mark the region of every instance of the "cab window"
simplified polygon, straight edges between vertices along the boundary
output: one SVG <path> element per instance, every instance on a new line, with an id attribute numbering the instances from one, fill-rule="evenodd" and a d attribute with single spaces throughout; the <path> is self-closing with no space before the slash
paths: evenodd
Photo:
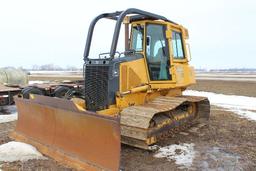
<path id="1" fill-rule="evenodd" d="M 136 26 L 132 27 L 132 49 L 137 52 L 139 52 L 143 50 L 143 34 L 144 30 L 143 26 L 137 25 L 139 26 Z"/>
<path id="2" fill-rule="evenodd" d="M 150 80 L 154 81 L 159 80 L 169 80 L 171 79 L 169 71 L 170 62 L 169 58 L 167 40 L 165 35 L 166 27 L 167 26 L 155 24 L 149 24 L 147 25 L 146 34 L 147 39 L 146 42 L 146 56 L 148 68 L 149 72 Z"/>
<path id="3" fill-rule="evenodd" d="M 183 48 L 181 33 L 174 31 L 172 33 L 172 39 L 173 55 L 174 59 L 183 59 L 185 58 Z"/>

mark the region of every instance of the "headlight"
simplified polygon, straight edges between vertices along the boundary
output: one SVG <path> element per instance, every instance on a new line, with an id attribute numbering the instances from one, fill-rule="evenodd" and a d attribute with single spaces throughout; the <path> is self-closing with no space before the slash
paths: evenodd
<path id="1" fill-rule="evenodd" d="M 118 77 L 119 75 L 119 71 L 115 69 L 114 68 L 112 76 L 114 77 Z"/>

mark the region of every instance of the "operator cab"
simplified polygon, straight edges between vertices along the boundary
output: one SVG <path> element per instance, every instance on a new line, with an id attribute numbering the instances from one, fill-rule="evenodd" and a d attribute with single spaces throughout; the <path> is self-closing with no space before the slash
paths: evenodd
<path id="1" fill-rule="evenodd" d="M 165 33 L 166 31 L 166 26 L 161 24 L 146 24 L 146 28 L 145 30 L 145 26 L 137 25 L 132 27 L 131 45 L 131 49 L 132 49 L 138 53 L 142 53 L 145 57 L 146 59 L 150 77 L 150 80 L 170 80 L 171 76 L 169 72 L 170 62 L 170 58 L 168 44 Z M 144 37 L 147 37 L 146 38 L 145 47 L 144 46 Z"/>
<path id="2" fill-rule="evenodd" d="M 115 104 L 116 97 L 116 93 L 128 91 L 132 88 L 150 84 L 150 87 L 154 89 L 175 87 L 177 82 L 181 86 L 185 86 L 194 80 L 186 80 L 185 76 L 184 72 L 190 72 L 189 66 L 182 65 L 188 62 L 184 44 L 187 33 L 186 29 L 162 16 L 132 8 L 125 11 L 112 13 L 101 14 L 92 21 L 89 29 L 84 54 L 85 97 L 87 110 L 91 110 L 95 111 L 107 109 L 109 105 Z M 89 54 L 92 37 L 95 24 L 102 18 L 116 20 L 115 28 L 111 46 L 110 52 L 99 54 L 99 58 L 88 58 Z M 122 24 L 124 25 L 125 39 L 125 52 L 117 52 L 117 45 Z M 181 74 L 176 78 L 176 74 Z"/>
<path id="3" fill-rule="evenodd" d="M 131 30 L 130 43 L 131 41 L 130 47 L 131 51 L 142 54 L 145 58 L 149 74 L 149 79 L 152 81 L 159 81 L 172 80 L 172 75 L 170 72 L 171 63 L 175 61 L 178 62 L 187 62 L 187 59 L 185 55 L 185 46 L 184 48 L 185 40 L 183 39 L 182 32 L 184 30 L 179 30 L 179 28 L 175 28 L 176 25 L 171 23 L 160 21 L 153 21 L 145 20 L 142 21 L 131 23 Z M 185 28 L 184 34 L 187 30 Z"/>

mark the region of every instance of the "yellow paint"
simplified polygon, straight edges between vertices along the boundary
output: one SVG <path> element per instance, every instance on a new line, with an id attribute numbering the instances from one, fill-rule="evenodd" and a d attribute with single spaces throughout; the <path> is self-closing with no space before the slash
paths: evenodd
<path id="1" fill-rule="evenodd" d="M 176 116 L 174 116 L 174 119 L 178 121 L 188 117 L 190 115 L 187 113 L 182 113 L 184 114 L 180 114 Z"/>
<path id="2" fill-rule="evenodd" d="M 113 115 L 119 113 L 123 109 L 129 106 L 145 104 L 148 101 L 160 96 L 164 95 L 171 96 L 178 96 L 182 95 L 182 91 L 186 89 L 189 86 L 195 83 L 195 75 L 193 67 L 189 66 L 188 61 L 188 55 L 185 41 L 189 36 L 187 29 L 180 25 L 158 20 L 156 21 L 146 20 L 129 23 L 132 25 L 130 26 L 135 26 L 139 25 L 144 26 L 144 40 L 146 40 L 146 25 L 150 23 L 151 24 L 160 24 L 166 26 L 166 36 L 168 43 L 170 62 L 169 72 L 170 72 L 172 79 L 163 81 L 151 81 L 150 78 L 146 58 L 146 41 L 144 41 L 144 47 L 142 51 L 137 53 L 143 54 L 143 58 L 126 62 L 120 63 L 119 86 L 119 92 L 117 92 L 116 103 L 107 109 L 97 112 L 101 114 Z M 173 59 L 172 42 L 172 31 L 180 32 L 182 35 L 182 40 L 184 52 L 184 59 Z M 180 116 L 176 119 L 184 118 L 186 114 Z M 128 24 L 128 19 L 124 21 Z"/>
<path id="3" fill-rule="evenodd" d="M 153 136 L 151 137 L 146 139 L 146 144 L 149 145 L 156 143 L 157 140 L 155 136 Z"/>
<path id="4" fill-rule="evenodd" d="M 120 87 L 120 91 L 123 92 L 127 91 L 133 88 L 140 86 L 144 84 L 148 84 L 147 73 L 147 68 L 143 67 L 145 66 L 145 62 L 144 59 L 139 59 L 133 61 L 121 63 L 120 66 Z"/>
<path id="5" fill-rule="evenodd" d="M 104 115 L 118 115 L 120 111 L 119 108 L 118 109 L 115 105 L 111 105 L 109 108 L 104 110 L 98 111 L 96 113 Z"/>
<path id="6" fill-rule="evenodd" d="M 77 108 L 81 111 L 85 111 L 85 105 L 86 107 L 85 102 L 83 99 L 79 98 L 72 98 L 71 100 L 73 101 Z"/>

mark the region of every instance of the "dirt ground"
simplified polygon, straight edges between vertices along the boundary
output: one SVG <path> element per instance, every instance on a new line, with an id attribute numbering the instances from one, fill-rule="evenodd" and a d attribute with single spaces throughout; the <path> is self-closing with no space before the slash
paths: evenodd
<path id="1" fill-rule="evenodd" d="M 173 170 L 249 170 L 255 170 L 256 166 L 256 122 L 241 118 L 240 118 L 235 114 L 224 110 L 215 106 L 211 106 L 211 115 L 209 125 L 203 127 L 193 133 L 187 131 L 183 131 L 189 135 L 176 134 L 178 135 L 166 139 L 158 145 L 160 146 L 164 146 L 172 144 L 193 143 L 196 153 L 193 164 L 190 168 L 185 168 L 176 164 L 175 161 L 169 161 L 164 158 L 155 158 L 154 153 L 122 145 L 121 164 L 121 169 L 129 171 L 138 170 L 164 170 L 168 171 Z M 216 81 L 198 81 L 198 85 L 190 87 L 191 89 L 205 91 L 227 94 L 232 94 L 256 97 L 256 91 L 254 88 L 256 83 L 242 82 Z M 25 162 L 0 163 L 2 170 L 63 170 L 68 171 L 73 169 L 62 165 L 51 159 L 47 160 L 32 160 Z M 14 122 L 0 124 L 0 143 L 2 144 L 10 141 L 7 134 L 15 127 L 15 122 Z"/>
<path id="2" fill-rule="evenodd" d="M 196 133 L 185 136 L 180 134 L 175 137 L 169 138 L 160 144 L 162 147 L 170 144 L 195 143 L 195 148 L 197 152 L 196 157 L 191 168 L 187 169 L 183 169 L 173 162 L 170 162 L 164 159 L 160 159 L 154 158 L 152 154 L 144 151 L 127 147 L 123 148 L 122 159 L 122 166 L 128 170 L 177 170 L 208 170 L 212 169 L 217 170 L 254 170 L 256 167 L 256 123 L 245 119 L 241 119 L 229 112 L 224 112 L 217 108 L 213 108 L 211 111 L 212 116 L 211 117 L 209 126 L 202 128 Z M 224 158 L 224 154 L 229 154 L 229 158 Z"/>

